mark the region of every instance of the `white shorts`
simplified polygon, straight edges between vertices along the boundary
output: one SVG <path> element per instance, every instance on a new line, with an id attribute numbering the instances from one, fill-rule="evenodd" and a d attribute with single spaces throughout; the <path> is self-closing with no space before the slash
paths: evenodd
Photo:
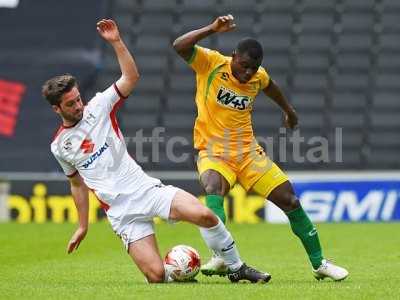
<path id="1" fill-rule="evenodd" d="M 107 212 L 107 216 L 115 233 L 121 238 L 127 251 L 129 244 L 150 235 L 154 233 L 154 226 L 153 217 L 159 217 L 168 221 L 173 199 L 176 193 L 179 189 L 170 185 L 166 186 L 160 183 L 160 184 L 150 186 L 130 194 L 120 194 L 113 201 L 111 206 Z"/>

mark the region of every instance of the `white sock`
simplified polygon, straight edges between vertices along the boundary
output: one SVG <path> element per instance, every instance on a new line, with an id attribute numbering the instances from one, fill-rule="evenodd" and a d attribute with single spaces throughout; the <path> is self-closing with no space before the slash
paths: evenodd
<path id="1" fill-rule="evenodd" d="M 164 281 L 165 283 L 172 282 L 174 281 L 172 277 L 170 275 L 172 271 L 168 266 L 164 264 Z"/>
<path id="2" fill-rule="evenodd" d="M 240 268 L 243 263 L 240 258 L 239 254 L 234 241 L 231 235 L 227 230 L 224 224 L 223 224 L 218 218 L 219 222 L 216 226 L 209 228 L 200 227 L 200 232 L 204 240 L 209 248 L 213 250 L 216 254 L 222 258 L 230 270 L 236 270 Z"/>

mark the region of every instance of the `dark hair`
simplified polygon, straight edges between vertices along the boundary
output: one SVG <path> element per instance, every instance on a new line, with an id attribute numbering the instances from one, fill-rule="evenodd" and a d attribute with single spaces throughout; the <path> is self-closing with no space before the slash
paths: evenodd
<path id="1" fill-rule="evenodd" d="M 237 53 L 241 55 L 246 54 L 251 58 L 255 60 L 262 60 L 263 56 L 263 50 L 262 46 L 256 39 L 252 38 L 245 38 L 241 40 L 240 40 L 236 48 Z"/>
<path id="2" fill-rule="evenodd" d="M 73 87 L 77 86 L 77 82 L 76 78 L 69 74 L 66 74 L 54 77 L 46 81 L 42 87 L 42 94 L 48 102 L 52 105 L 60 105 L 62 96 L 66 93 L 70 91 Z"/>

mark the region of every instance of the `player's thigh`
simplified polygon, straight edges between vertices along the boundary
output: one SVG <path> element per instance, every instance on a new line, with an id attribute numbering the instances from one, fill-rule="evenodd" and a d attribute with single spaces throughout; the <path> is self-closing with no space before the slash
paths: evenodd
<path id="1" fill-rule="evenodd" d="M 226 195 L 235 182 L 236 180 L 236 174 L 225 162 L 220 159 L 216 157 L 202 156 L 204 157 L 200 157 L 197 163 L 198 171 L 200 175 L 200 181 L 202 186 L 208 195 L 209 194 Z"/>
<path id="2" fill-rule="evenodd" d="M 174 220 L 185 221 L 195 224 L 202 227 L 211 227 L 217 225 L 218 221 L 217 217 L 195 197 L 189 193 L 183 190 L 178 190 L 172 202 L 170 213 L 170 219 Z"/>
<path id="3" fill-rule="evenodd" d="M 151 235 L 144 237 L 129 244 L 128 248 L 128 252 L 137 266 L 146 277 L 149 282 L 164 282 L 164 267 L 163 262 L 160 256 L 155 235 L 151 233 Z"/>
<path id="4" fill-rule="evenodd" d="M 239 181 L 246 190 L 251 190 L 260 195 L 264 197 L 268 197 L 272 190 L 273 190 L 282 183 L 287 181 L 288 177 L 263 151 L 254 153 L 255 157 L 251 156 L 248 156 L 249 162 L 239 175 Z"/>

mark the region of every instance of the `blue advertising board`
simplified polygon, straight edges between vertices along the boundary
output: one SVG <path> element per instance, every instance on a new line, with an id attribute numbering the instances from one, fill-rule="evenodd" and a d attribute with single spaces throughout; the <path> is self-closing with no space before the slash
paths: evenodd
<path id="1" fill-rule="evenodd" d="M 293 184 L 297 195 L 301 202 L 303 207 L 314 222 L 357 222 L 400 221 L 400 180 L 355 180 L 350 178 L 347 180 L 343 179 L 337 180 L 321 180 L 315 181 L 293 180 Z M 266 220 L 273 223 L 285 222 L 287 218 L 268 202 L 266 210 Z"/>

